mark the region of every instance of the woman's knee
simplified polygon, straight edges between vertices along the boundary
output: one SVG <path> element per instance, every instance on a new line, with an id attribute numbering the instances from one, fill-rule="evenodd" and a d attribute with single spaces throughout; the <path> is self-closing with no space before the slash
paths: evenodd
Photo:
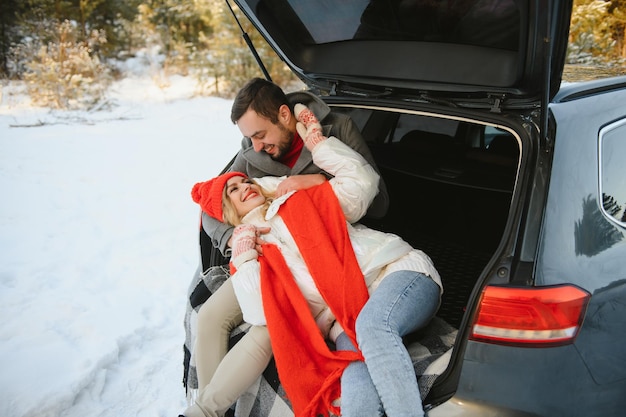
<path id="1" fill-rule="evenodd" d="M 386 277 L 364 306 L 356 320 L 355 327 L 357 335 L 373 333 L 380 331 L 395 333 L 402 335 L 422 326 L 429 321 L 436 312 L 440 299 L 439 287 L 432 279 L 418 272 L 405 270 L 407 271 L 397 271 Z"/>
<path id="2" fill-rule="evenodd" d="M 369 305 L 366 304 L 362 309 L 355 322 L 355 330 L 357 341 L 360 346 L 363 342 L 363 338 L 369 338 L 376 334 L 380 335 L 381 333 L 394 332 L 388 318 L 388 317 L 380 307 L 371 304 Z"/>
<path id="3" fill-rule="evenodd" d="M 201 332 L 205 331 L 209 332 L 222 330 L 230 333 L 235 327 L 241 323 L 242 319 L 241 310 L 235 298 L 234 302 L 219 302 L 210 298 L 200 307 L 197 317 L 198 323 L 198 331 Z"/>
<path id="4" fill-rule="evenodd" d="M 244 337 L 238 342 L 233 349 L 237 351 L 239 355 L 243 355 L 252 359 L 257 366 L 259 366 L 259 371 L 262 371 L 267 365 L 273 355 L 271 345 L 269 334 L 265 326 L 252 326 Z"/>
<path id="5" fill-rule="evenodd" d="M 266 326 L 257 325 L 255 326 L 251 326 L 248 333 L 260 344 L 270 344 L 270 338 L 269 333 Z"/>

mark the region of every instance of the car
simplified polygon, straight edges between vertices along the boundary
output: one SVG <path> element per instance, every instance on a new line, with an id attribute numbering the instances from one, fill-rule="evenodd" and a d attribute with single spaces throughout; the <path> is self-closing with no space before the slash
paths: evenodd
<path id="1" fill-rule="evenodd" d="M 367 226 L 397 234 L 431 256 L 442 277 L 444 294 L 437 317 L 455 329 L 444 367 L 430 387 L 422 403 L 429 417 L 526 416 L 567 417 L 622 416 L 626 408 L 626 76 L 576 83 L 561 82 L 567 47 L 572 1 L 484 0 L 310 2 L 294 0 L 234 0 L 238 7 L 298 78 L 335 111 L 351 115 L 368 143 L 389 193 L 390 207 L 386 217 L 362 219 Z M 200 230 L 200 273 L 224 261 Z"/>

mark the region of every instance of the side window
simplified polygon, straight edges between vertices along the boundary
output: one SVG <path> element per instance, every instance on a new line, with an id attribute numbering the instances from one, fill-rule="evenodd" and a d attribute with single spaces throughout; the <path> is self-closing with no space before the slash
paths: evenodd
<path id="1" fill-rule="evenodd" d="M 602 203 L 602 209 L 605 215 L 622 226 L 626 228 L 626 165 L 625 161 L 626 151 L 626 118 L 605 127 L 600 131 L 599 138 L 599 190 Z"/>

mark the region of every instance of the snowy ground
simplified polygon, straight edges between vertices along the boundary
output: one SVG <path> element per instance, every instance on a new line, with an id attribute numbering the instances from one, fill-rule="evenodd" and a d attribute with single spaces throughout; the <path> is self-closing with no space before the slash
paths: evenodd
<path id="1" fill-rule="evenodd" d="M 95 112 L 54 112 L 30 107 L 13 86 L 4 86 L 0 100 L 0 370 L 0 417 L 42 416 L 84 417 L 177 416 L 186 406 L 182 377 L 184 330 L 185 293 L 198 262 L 197 235 L 199 209 L 189 195 L 194 183 L 216 175 L 239 147 L 240 134 L 229 118 L 231 101 L 217 98 L 192 98 L 193 82 L 183 78 L 173 79 L 170 88 L 158 88 L 150 77 L 126 79 L 115 85 L 112 108 Z"/>

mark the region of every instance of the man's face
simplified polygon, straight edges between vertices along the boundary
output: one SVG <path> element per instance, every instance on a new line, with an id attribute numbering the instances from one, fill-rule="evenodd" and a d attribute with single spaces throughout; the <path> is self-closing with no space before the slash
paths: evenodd
<path id="1" fill-rule="evenodd" d="M 293 140 L 294 133 L 289 130 L 288 123 L 291 117 L 291 113 L 288 107 L 284 105 L 278 110 L 278 123 L 274 124 L 269 120 L 259 115 L 254 111 L 250 109 L 237 121 L 237 125 L 242 134 L 251 139 L 253 147 L 256 152 L 266 152 L 273 160 L 279 160 L 289 149 Z"/>

